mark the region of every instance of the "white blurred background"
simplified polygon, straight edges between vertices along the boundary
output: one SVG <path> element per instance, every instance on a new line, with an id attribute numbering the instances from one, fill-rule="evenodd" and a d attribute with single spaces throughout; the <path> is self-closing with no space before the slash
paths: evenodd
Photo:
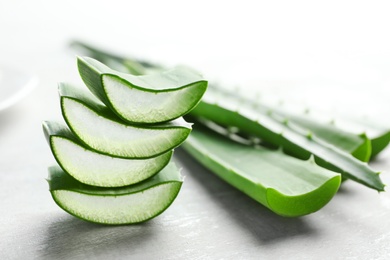
<path id="1" fill-rule="evenodd" d="M 198 69 L 209 79 L 218 81 L 228 86 L 250 87 L 256 91 L 272 88 L 274 94 L 287 93 L 292 87 L 297 99 L 321 101 L 325 104 L 349 103 L 358 104 L 374 101 L 372 105 L 365 108 L 382 113 L 390 96 L 389 86 L 390 82 L 390 3 L 386 1 L 193 1 L 48 1 L 41 0 L 29 1 L 16 0 L 12 1 L 0 0 L 0 63 L 41 74 L 40 68 L 43 64 L 55 67 L 56 56 L 67 55 L 67 59 L 74 62 L 74 53 L 68 49 L 68 43 L 73 39 L 80 39 L 118 53 L 154 61 L 171 66 L 185 64 Z M 56 81 L 77 80 L 77 72 L 74 66 L 67 70 Z M 359 100 L 357 92 L 364 92 Z"/>

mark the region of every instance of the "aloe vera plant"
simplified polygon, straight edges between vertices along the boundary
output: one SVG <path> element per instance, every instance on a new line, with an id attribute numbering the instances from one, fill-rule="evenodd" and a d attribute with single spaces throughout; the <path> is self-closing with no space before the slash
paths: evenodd
<path id="1" fill-rule="evenodd" d="M 87 146 L 95 150 L 112 156 L 126 158 L 146 158 L 158 155 L 166 152 L 180 145 L 187 137 L 191 130 L 191 124 L 187 123 L 182 117 L 162 124 L 144 125 L 137 125 L 127 124 L 119 119 L 113 112 L 102 104 L 90 94 L 68 84 L 59 84 L 59 90 L 61 107 L 63 116 L 69 127 L 76 136 Z"/>
<path id="2" fill-rule="evenodd" d="M 388 129 L 376 135 L 362 134 L 366 131 L 357 132 L 332 124 L 325 124 L 302 115 L 293 114 L 279 106 L 256 102 L 251 99 L 245 99 L 237 93 L 223 91 L 219 88 L 212 86 L 195 109 L 190 112 L 191 118 L 207 126 L 211 122 L 216 123 L 229 129 L 235 129 L 242 135 L 259 139 L 262 143 L 283 148 L 284 154 L 280 151 L 270 151 L 264 148 L 257 148 L 228 141 L 207 131 L 195 129 L 190 137 L 184 145 L 185 149 L 201 163 L 223 179 L 280 215 L 289 216 L 298 216 L 313 212 L 326 204 L 336 192 L 340 183 L 340 175 L 333 171 L 341 173 L 343 178 L 349 178 L 362 184 L 379 191 L 384 190 L 384 186 L 379 177 L 379 173 L 370 168 L 366 162 L 381 151 L 388 145 L 390 136 Z M 115 65 L 117 70 L 134 71 L 138 75 L 160 72 L 164 67 L 150 63 L 113 55 L 79 42 L 75 45 L 83 48 L 92 56 Z M 255 165 L 254 160 L 259 167 L 268 170 L 262 176 Z M 265 160 L 258 163 L 261 153 Z M 291 158 L 285 154 L 293 155 L 298 158 Z M 364 124 L 358 124 L 362 126 L 370 127 Z M 274 172 L 271 178 L 270 172 Z M 284 182 L 285 178 L 290 181 Z M 267 164 L 273 162 L 272 166 Z"/>
<path id="3" fill-rule="evenodd" d="M 93 59 L 84 57 L 86 58 L 78 58 L 78 67 L 83 81 L 94 94 L 120 117 L 124 120 L 135 123 L 156 123 L 169 121 L 189 112 L 200 100 L 207 87 L 207 82 L 203 79 L 201 75 L 187 68 L 178 68 L 168 71 L 151 75 L 138 76 L 127 74 L 112 70 L 103 64 Z"/>
<path id="4" fill-rule="evenodd" d="M 57 166 L 50 167 L 48 180 L 51 194 L 55 202 L 63 209 L 69 213 L 79 218 L 92 222 L 115 225 L 128 224 L 132 224 L 146 221 L 162 213 L 175 199 L 182 185 L 182 180 L 178 170 L 172 162 L 169 165 L 156 175 L 143 182 L 129 186 L 114 188 L 103 188 L 86 185 L 77 181 Z"/>
<path id="5" fill-rule="evenodd" d="M 67 127 L 62 124 L 54 122 L 44 122 L 43 127 L 45 135 L 48 141 L 54 156 L 57 162 L 67 173 L 80 182 L 89 185 L 103 187 L 119 187 L 134 184 L 140 182 L 153 176 L 166 166 L 172 157 L 173 150 L 158 156 L 145 159 L 129 159 L 113 157 L 102 153 L 98 153 L 82 145 L 77 138 Z"/>
<path id="6" fill-rule="evenodd" d="M 182 146 L 201 163 L 221 178 L 279 215 L 291 217 L 302 216 L 317 211 L 330 201 L 337 191 L 340 185 L 341 178 L 340 174 L 325 169 L 316 165 L 312 157 L 305 161 L 288 156 L 281 151 L 273 151 L 259 146 L 255 148 L 246 144 L 233 141 L 198 127 L 193 130 L 191 135 Z"/>

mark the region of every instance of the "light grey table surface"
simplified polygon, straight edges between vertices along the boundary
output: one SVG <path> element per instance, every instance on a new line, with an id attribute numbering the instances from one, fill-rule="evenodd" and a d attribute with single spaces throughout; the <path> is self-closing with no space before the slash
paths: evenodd
<path id="1" fill-rule="evenodd" d="M 174 160 L 181 166 L 185 182 L 179 195 L 171 207 L 158 217 L 142 225 L 109 227 L 87 223 L 68 215 L 53 202 L 46 183 L 47 169 L 54 161 L 41 129 L 42 120 L 61 120 L 57 90 L 57 81 L 79 82 L 74 54 L 66 48 L 69 38 L 83 38 L 119 52 L 128 52 L 142 58 L 157 60 L 170 65 L 182 63 L 193 66 L 232 85 L 259 85 L 259 79 L 279 80 L 280 85 L 290 86 L 291 80 L 309 79 L 309 85 L 316 85 L 324 79 L 336 80 L 342 87 L 345 83 L 358 84 L 374 95 L 354 104 L 354 108 L 369 109 L 389 115 L 390 59 L 388 29 L 390 21 L 388 1 L 363 4 L 358 1 L 239 1 L 215 1 L 201 0 L 190 3 L 177 0 L 155 1 L 98 1 L 0 0 L 0 64 L 35 74 L 40 80 L 34 91 L 20 102 L 0 113 L 0 259 L 245 259 L 390 259 L 390 194 L 386 192 L 381 194 L 350 181 L 346 182 L 331 202 L 317 213 L 293 219 L 279 217 L 214 176 L 179 149 L 175 153 Z M 327 103 L 338 97 L 343 105 L 347 101 L 355 101 L 355 88 L 347 88 L 347 95 L 339 95 L 340 86 L 329 91 L 325 85 L 322 89 L 329 95 L 318 97 Z M 373 167 L 384 172 L 381 177 L 385 183 L 390 184 L 390 150 L 388 149 L 373 163 Z M 310 94 L 302 89 L 295 94 L 302 96 Z M 369 99 L 375 106 L 366 105 Z M 375 90 L 378 85 L 382 92 Z"/>
<path id="2" fill-rule="evenodd" d="M 57 49 L 46 62 L 40 62 L 35 69 L 40 81 L 38 87 L 20 103 L 0 113 L 0 259 L 273 259 L 387 259 L 390 255 L 390 194 L 376 192 L 352 182 L 346 182 L 332 201 L 317 213 L 294 219 L 279 217 L 241 193 L 223 182 L 193 160 L 181 148 L 176 151 L 174 159 L 181 167 L 185 182 L 177 199 L 169 209 L 157 218 L 140 225 L 109 227 L 87 223 L 71 216 L 61 210 L 52 200 L 46 183 L 47 167 L 54 162 L 41 130 L 41 120 L 61 118 L 55 84 L 62 80 L 78 81 L 74 57 L 62 49 Z M 382 175 L 384 183 L 390 183 L 390 168 L 389 151 L 386 151 L 372 166 L 387 172 Z"/>

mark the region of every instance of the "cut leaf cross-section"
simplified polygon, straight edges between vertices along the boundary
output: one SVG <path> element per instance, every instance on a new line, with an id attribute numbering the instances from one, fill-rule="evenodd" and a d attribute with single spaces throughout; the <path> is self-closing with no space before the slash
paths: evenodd
<path id="1" fill-rule="evenodd" d="M 56 160 L 63 170 L 80 182 L 90 185 L 102 187 L 119 187 L 134 184 L 144 180 L 154 175 L 167 165 L 173 153 L 172 150 L 158 156 L 146 159 L 130 159 L 118 158 L 99 153 L 83 146 L 80 143 L 67 127 L 59 123 L 53 122 L 44 122 L 43 125 L 44 132 Z"/>
<path id="2" fill-rule="evenodd" d="M 145 75 L 137 76 L 118 72 L 93 59 L 87 57 L 83 58 L 78 57 L 78 66 L 80 75 L 87 86 L 99 99 L 109 107 L 120 117 L 126 121 L 134 123 L 157 123 L 170 121 L 188 113 L 194 107 L 198 104 L 207 88 L 207 81 L 203 80 L 202 76 L 196 72 L 188 68 L 180 67 L 172 70 L 151 75 Z"/>
<path id="3" fill-rule="evenodd" d="M 191 125 L 182 118 L 177 119 L 166 123 L 150 125 L 134 125 L 126 124 L 122 121 L 106 107 L 96 100 L 93 96 L 67 84 L 60 84 L 59 91 L 61 98 L 61 107 L 64 118 L 72 132 L 87 146 L 99 152 L 107 154 L 115 157 L 130 158 L 148 158 L 162 154 L 180 145 L 187 137 L 191 131 Z"/>
<path id="4" fill-rule="evenodd" d="M 118 188 L 102 188 L 86 185 L 79 182 L 63 171 L 57 165 L 49 168 L 49 181 L 50 191 L 55 202 L 63 209 L 69 213 L 77 217 L 91 222 L 115 225 L 139 223 L 150 219 L 160 214 L 169 207 L 176 197 L 182 185 L 182 181 L 178 170 L 174 164 L 170 163 L 169 165 L 156 175 L 143 182 L 129 186 Z"/>

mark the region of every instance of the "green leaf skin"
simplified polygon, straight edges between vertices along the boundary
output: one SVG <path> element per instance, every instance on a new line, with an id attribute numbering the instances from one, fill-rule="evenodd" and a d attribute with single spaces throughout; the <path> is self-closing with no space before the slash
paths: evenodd
<path id="1" fill-rule="evenodd" d="M 209 88 L 208 92 L 208 96 L 212 96 L 212 98 L 216 100 L 223 99 L 227 102 L 237 103 L 238 99 L 242 107 L 243 106 L 247 106 L 258 112 L 268 116 L 280 122 L 291 122 L 305 132 L 310 132 L 320 139 L 338 148 L 351 154 L 356 158 L 364 162 L 370 161 L 371 153 L 371 141 L 364 135 L 354 134 L 343 130 L 330 123 L 325 123 L 319 122 L 306 114 L 294 114 L 281 106 L 277 107 L 277 106 L 253 100 L 249 97 L 242 97 L 239 93 L 223 89 L 219 87 L 214 86 Z"/>
<path id="2" fill-rule="evenodd" d="M 347 131 L 356 132 L 356 129 L 361 132 L 365 133 L 370 140 L 371 138 L 372 148 L 371 159 L 373 159 L 389 145 L 390 139 L 390 127 L 389 127 L 378 122 L 374 122 L 365 118 L 363 119 L 354 117 L 354 116 L 345 115 L 335 120 L 337 125 L 343 129 Z"/>
<path id="3" fill-rule="evenodd" d="M 57 162 L 64 171 L 80 182 L 90 185 L 102 187 L 121 187 L 137 183 L 151 177 L 156 174 L 168 164 L 173 154 L 172 150 L 159 156 L 146 159 L 129 159 L 117 158 L 96 152 L 82 145 L 69 129 L 62 124 L 54 122 L 43 122 L 43 128 L 45 136 L 48 141 L 52 152 Z"/>
<path id="4" fill-rule="evenodd" d="M 157 156 L 173 149 L 178 146 L 187 138 L 191 131 L 191 124 L 185 122 L 183 118 L 179 118 L 169 122 L 165 123 L 150 125 L 133 125 L 127 124 L 122 121 L 113 113 L 93 96 L 86 92 L 71 85 L 62 83 L 59 87 L 60 100 L 63 117 L 71 130 L 78 138 L 82 143 L 93 150 L 113 157 L 128 158 L 148 158 Z"/>
<path id="5" fill-rule="evenodd" d="M 198 117 L 203 117 L 216 123 L 228 127 L 233 126 L 238 128 L 245 133 L 256 136 L 276 146 L 281 146 L 287 153 L 302 159 L 308 159 L 313 153 L 318 164 L 326 168 L 340 172 L 346 177 L 374 189 L 380 191 L 384 191 L 384 186 L 379 177 L 379 173 L 372 170 L 367 164 L 360 161 L 349 154 L 321 140 L 312 134 L 304 133 L 292 123 L 288 122 L 280 122 L 268 116 L 246 107 L 236 102 L 221 100 L 215 100 L 207 94 L 199 105 L 193 110 L 191 114 Z"/>
<path id="6" fill-rule="evenodd" d="M 135 123 L 157 123 L 170 121 L 188 113 L 192 108 L 198 104 L 207 88 L 207 81 L 203 80 L 201 75 L 187 68 L 182 67 L 156 74 L 137 76 L 123 73 L 115 71 L 94 59 L 85 57 L 84 58 L 78 57 L 78 63 L 79 73 L 84 82 L 93 94 L 114 111 L 119 117 L 128 122 Z"/>
<path id="7" fill-rule="evenodd" d="M 371 159 L 374 158 L 388 146 L 390 142 L 390 130 L 389 132 L 385 132 L 381 135 L 380 135 L 375 138 L 371 139 L 372 145 L 372 152 Z"/>
<path id="8" fill-rule="evenodd" d="M 159 215 L 170 206 L 177 196 L 180 190 L 182 184 L 182 180 L 179 171 L 173 163 L 169 163 L 163 170 L 153 177 L 143 182 L 134 185 L 118 188 L 102 188 L 86 185 L 79 182 L 66 173 L 58 166 L 49 167 L 49 176 L 48 181 L 51 194 L 57 205 L 70 214 L 81 219 L 91 222 L 110 225 L 119 225 L 139 223 L 146 221 Z"/>
<path id="9" fill-rule="evenodd" d="M 320 209 L 329 202 L 336 193 L 340 185 L 341 179 L 340 174 L 325 169 L 316 165 L 313 159 L 305 161 L 288 156 L 279 151 L 274 151 L 259 147 L 256 148 L 235 142 L 211 132 L 202 130 L 195 128 L 190 136 L 182 146 L 188 152 L 202 164 L 213 172 L 219 177 L 257 201 L 270 209 L 277 214 L 288 217 L 296 217 L 312 213 Z"/>
<path id="10" fill-rule="evenodd" d="M 290 121 L 299 127 L 307 131 L 307 132 L 311 132 L 318 138 L 352 155 L 356 158 L 364 162 L 368 162 L 371 157 L 372 149 L 371 142 L 369 138 L 365 135 L 359 135 L 350 133 L 342 130 L 329 123 L 327 124 L 320 123 L 307 117 L 294 115 L 278 109 L 279 110 L 275 110 L 275 115 L 271 115 L 274 119 L 279 118 L 279 120 L 286 120 Z"/>

